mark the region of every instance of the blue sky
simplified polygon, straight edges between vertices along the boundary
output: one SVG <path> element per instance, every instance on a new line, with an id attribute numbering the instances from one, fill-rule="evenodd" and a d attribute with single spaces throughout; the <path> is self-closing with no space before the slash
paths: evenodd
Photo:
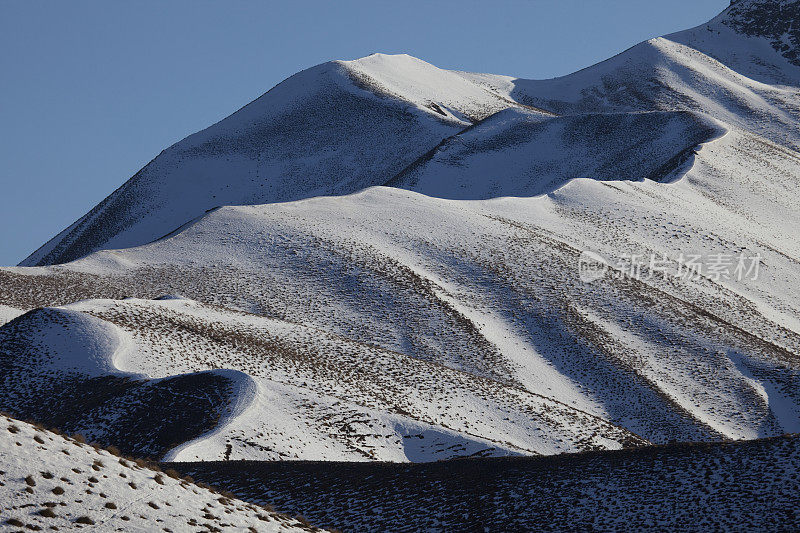
<path id="1" fill-rule="evenodd" d="M 541 79 L 566 74 L 604 59 L 643 40 L 703 23 L 728 6 L 728 0 L 674 0 L 648 3 L 640 0 L 414 1 L 259 2 L 253 1 L 79 1 L 0 0 L 0 265 L 15 264 L 99 202 L 167 146 L 223 118 L 298 70 L 332 59 L 352 59 L 375 52 L 408 53 L 442 67 Z"/>

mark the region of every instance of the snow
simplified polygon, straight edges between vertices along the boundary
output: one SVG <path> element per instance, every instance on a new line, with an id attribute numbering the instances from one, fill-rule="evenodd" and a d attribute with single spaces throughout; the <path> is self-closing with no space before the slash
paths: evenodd
<path id="1" fill-rule="evenodd" d="M 618 449 L 621 441 L 635 438 L 604 421 L 560 403 L 506 386 L 501 388 L 476 376 L 432 365 L 426 372 L 425 363 L 371 346 L 349 342 L 313 329 L 281 321 L 212 308 L 187 299 L 143 300 L 129 298 L 122 301 L 106 300 L 82 301 L 57 311 L 88 316 L 97 336 L 104 339 L 109 329 L 119 329 L 132 339 L 126 358 L 115 360 L 116 370 L 156 381 L 203 372 L 226 379 L 226 391 L 220 417 L 202 434 L 166 452 L 169 460 L 278 459 L 427 461 L 474 454 L 501 455 L 548 453 L 594 445 Z M 29 384 L 34 380 L 29 358 L 37 357 L 43 348 L 29 344 L 29 352 L 16 354 L 16 370 L 7 377 L 5 394 L 20 410 L 29 400 Z M 113 415 L 103 424 L 79 418 L 78 429 L 101 440 L 122 431 Z M 42 310 L 31 316 L 26 327 L 36 337 L 61 323 L 51 310 Z M 68 367 L 57 373 L 39 371 L 39 387 L 47 390 L 75 369 Z M 219 338 L 236 335 L 233 344 L 210 339 L 207 335 Z M 478 411 L 483 413 L 477 421 L 464 414 Z M 145 332 L 136 324 L 143 320 L 150 325 Z M 556 386 L 559 376 L 552 373 L 551 385 Z M 87 333 L 76 340 L 86 344 Z M 236 370 L 213 370 L 225 366 Z"/>
<path id="2" fill-rule="evenodd" d="M 170 451 L 165 457 L 164 461 L 176 461 L 185 456 L 197 458 L 206 454 L 209 447 L 224 448 L 224 436 L 233 424 L 238 422 L 238 418 L 257 419 L 264 413 L 259 412 L 249 414 L 259 395 L 258 384 L 250 376 L 242 372 L 231 370 L 220 370 L 215 371 L 230 381 L 233 388 L 232 395 L 234 402 L 227 411 L 224 417 L 221 417 L 214 429 L 192 441 L 184 443 Z"/>
<path id="3" fill-rule="evenodd" d="M 448 71 L 409 56 L 374 55 L 357 60 L 327 63 L 298 73 L 230 117 L 170 147 L 104 202 L 25 261 L 25 265 L 60 265 L 0 269 L 3 309 L 40 309 L 0 328 L 4 399 L 10 407 L 31 408 L 39 385 L 58 397 L 62 387 L 124 377 L 136 380 L 136 406 L 157 406 L 163 390 L 180 395 L 178 383 L 207 383 L 213 394 L 168 412 L 166 422 L 212 410 L 214 415 L 157 453 L 179 460 L 257 459 L 262 460 L 434 461 L 469 455 L 545 455 L 643 444 L 766 437 L 798 430 L 800 327 L 800 185 L 798 68 L 766 38 L 734 32 L 729 11 L 708 25 L 647 41 L 597 65 L 560 79 L 536 80 Z M 757 279 L 676 278 L 679 256 L 693 254 L 743 254 L 762 258 Z M 118 436 L 129 393 L 122 391 L 103 405 L 103 424 L 69 420 L 100 438 Z M 618 265 L 630 255 L 666 257 L 668 276 L 623 277 Z M 607 277 L 588 284 L 580 278 L 577 267 L 582 252 L 596 253 L 612 265 Z"/>
<path id="4" fill-rule="evenodd" d="M 724 13 L 711 22 L 692 29 L 649 40 L 633 47 L 607 60 L 569 75 L 548 80 L 531 80 L 481 74 L 462 74 L 467 78 L 499 92 L 516 101 L 564 114 L 645 111 L 683 110 L 706 114 L 727 124 L 751 131 L 795 150 L 800 147 L 799 104 L 800 66 L 791 64 L 774 50 L 768 39 L 735 32 L 726 22 L 728 15 Z"/>
<path id="5" fill-rule="evenodd" d="M 5 305 L 0 304 L 0 326 L 6 323 L 23 314 L 24 314 L 24 311 L 16 308 Z"/>
<path id="6" fill-rule="evenodd" d="M 527 121 L 556 114 L 689 111 L 697 122 L 721 121 L 723 129 L 732 125 L 793 149 L 800 147 L 800 68 L 776 52 L 770 39 L 736 32 L 732 20 L 744 19 L 753 6 L 739 6 L 696 28 L 649 40 L 603 62 L 570 75 L 550 80 L 528 80 L 506 76 L 448 71 L 407 55 L 374 54 L 357 60 L 324 63 L 294 75 L 226 119 L 168 148 L 102 203 L 23 262 L 27 266 L 69 261 L 101 249 L 126 248 L 145 244 L 165 236 L 220 205 L 250 205 L 297 200 L 316 196 L 350 194 L 371 186 L 389 184 L 405 186 L 398 176 L 440 143 L 449 141 L 448 151 L 458 150 L 457 141 L 469 142 L 477 133 L 466 128 L 492 115 L 495 124 L 504 116 L 502 110 L 528 109 Z M 473 167 L 485 177 L 481 180 L 460 177 L 458 197 L 539 194 L 557 185 L 557 181 L 604 169 L 590 165 L 594 154 L 573 153 L 574 166 L 553 158 L 559 145 L 528 143 L 539 151 L 524 157 L 542 157 L 539 167 L 528 167 L 527 181 L 509 182 L 492 178 L 493 166 Z M 667 127 L 656 141 L 660 152 L 668 153 L 670 142 L 687 127 L 686 123 Z M 577 118 L 550 121 L 539 139 L 559 134 L 559 127 Z M 452 187 L 426 185 L 425 192 L 453 197 Z M 618 129 L 636 123 L 633 116 L 616 123 Z M 605 139 L 611 143 L 625 132 L 611 131 Z M 518 152 L 508 162 L 509 168 L 520 164 Z M 526 106 L 547 110 L 547 114 Z"/>
<path id="7" fill-rule="evenodd" d="M 357 60 L 340 62 L 352 74 L 360 78 L 368 80 L 379 87 L 379 94 L 389 94 L 412 103 L 420 110 L 437 118 L 437 111 L 431 109 L 431 104 L 435 104 L 446 113 L 443 118 L 449 121 L 456 121 L 463 127 L 503 109 L 508 108 L 511 102 L 498 94 L 470 81 L 457 73 L 438 68 L 431 64 L 406 54 L 393 55 L 373 54 Z"/>
<path id="8" fill-rule="evenodd" d="M 790 353 L 797 349 L 799 338 L 759 312 L 765 305 L 793 316 L 800 307 L 800 296 L 795 286 L 797 243 L 792 237 L 799 224 L 795 190 L 800 161 L 786 157 L 784 149 L 734 127 L 696 147 L 693 159 L 667 182 L 577 178 L 543 196 L 477 200 L 447 200 L 382 186 L 353 195 L 256 206 L 222 207 L 166 239 L 133 249 L 101 252 L 52 270 L 48 276 L 81 275 L 87 292 L 100 296 L 111 280 L 129 296 L 185 295 L 175 299 L 85 300 L 64 308 L 110 322 L 134 339 L 136 355 L 117 360 L 119 369 L 157 379 L 226 367 L 249 375 L 258 391 L 252 400 L 230 395 L 236 415 L 167 456 L 187 460 L 232 458 L 421 461 L 483 452 L 495 455 L 553 453 L 597 447 L 618 448 L 629 439 L 654 442 L 769 436 L 795 427 L 787 415 L 800 406 Z M 674 259 L 682 251 L 728 252 L 741 249 L 761 254 L 767 266 L 757 280 L 609 282 L 588 286 L 577 279 L 577 257 L 582 250 L 593 250 L 614 263 L 624 253 L 661 252 Z M 767 376 L 758 387 L 729 360 L 728 353 L 742 353 Z M 433 439 L 408 440 L 397 428 L 413 426 Z M 757 158 L 738 156 L 754 142 L 761 143 Z M 764 399 L 769 387 L 786 392 Z M 469 150 L 464 158 L 478 158 L 482 152 Z M 426 450 L 408 448 L 425 440 Z M 418 171 L 439 162 L 437 155 Z"/>
<path id="9" fill-rule="evenodd" d="M 642 113 L 593 114 L 551 118 L 516 110 L 508 110 L 496 114 L 479 125 L 449 139 L 430 159 L 396 180 L 391 184 L 438 198 L 485 199 L 509 196 L 534 196 L 551 193 L 575 178 L 590 178 L 602 180 L 640 180 L 657 175 L 661 177 L 669 173 L 668 166 L 676 167 L 674 160 L 685 159 L 693 148 L 723 134 L 726 130 L 717 123 L 699 115 L 672 112 Z M 598 140 L 597 131 L 605 132 Z"/>
<path id="10" fill-rule="evenodd" d="M 89 530 L 120 531 L 147 531 L 168 529 L 172 531 L 190 531 L 207 525 L 235 530 L 254 528 L 258 531 L 305 531 L 302 525 L 296 520 L 236 499 L 230 499 L 188 482 L 159 473 L 99 449 L 4 416 L 0 416 L 0 499 L 3 503 L 2 529 L 11 528 L 19 522 L 19 528 L 35 529 L 69 529 L 85 527 Z M 50 517 L 40 513 L 45 509 L 50 509 Z"/>
<path id="11" fill-rule="evenodd" d="M 131 345 L 131 338 L 121 329 L 100 319 L 86 314 L 64 309 L 47 308 L 38 311 L 49 318 L 37 332 L 34 349 L 39 357 L 34 370 L 38 372 L 52 372 L 77 373 L 92 377 L 115 373 L 119 373 L 117 363 L 127 358 Z"/>
<path id="12" fill-rule="evenodd" d="M 256 204 L 300 199 L 325 194 L 348 194 L 373 185 L 382 185 L 442 140 L 472 122 L 516 103 L 452 73 L 406 55 L 392 56 L 376 55 L 354 61 L 325 63 L 296 74 L 224 120 L 169 147 L 98 206 L 25 260 L 22 265 L 49 264 L 74 259 L 95 250 L 136 246 L 159 239 L 207 211 L 221 205 Z M 445 116 L 431 109 L 431 103 L 440 106 Z"/>

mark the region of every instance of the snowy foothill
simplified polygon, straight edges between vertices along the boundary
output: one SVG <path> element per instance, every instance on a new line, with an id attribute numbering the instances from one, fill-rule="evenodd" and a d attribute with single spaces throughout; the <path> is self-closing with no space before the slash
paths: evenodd
<path id="1" fill-rule="evenodd" d="M 7 367 L 1 376 L 4 387 L 0 397 L 20 416 L 56 423 L 105 444 L 125 437 L 124 450 L 176 460 L 257 459 L 266 460 L 349 460 L 428 461 L 475 455 L 524 455 L 602 447 L 618 448 L 627 443 L 645 442 L 600 417 L 541 394 L 533 394 L 497 380 L 357 342 L 307 326 L 206 305 L 185 299 L 86 300 L 59 308 L 48 308 L 31 312 L 0 331 L 0 338 L 8 340 L 0 354 Z M 127 339 L 122 357 L 116 344 L 84 355 L 91 361 L 100 359 L 114 365 L 103 373 L 60 358 L 111 337 Z M 135 413 L 159 408 L 163 421 L 137 421 L 137 433 L 127 427 L 135 404 Z M 67 334 L 74 317 L 84 317 L 82 336 Z M 65 402 L 61 399 L 77 389 L 87 396 L 85 403 Z M 173 429 L 183 418 L 194 421 L 181 432 Z M 205 395 L 188 394 L 192 386 L 205 388 Z M 173 443 L 168 447 L 154 447 L 150 441 Z M 49 409 L 39 408 L 44 398 Z M 72 319 L 65 327 L 64 315 Z M 553 372 L 552 386 L 559 380 Z"/>
<path id="2" fill-rule="evenodd" d="M 204 486 L 200 486 L 172 471 L 162 472 L 155 464 L 127 459 L 109 451 L 0 415 L 0 530 L 68 530 L 80 528 L 92 531 L 193 531 L 197 529 L 276 532 L 313 530 L 307 524 L 267 508 L 244 502 L 227 493 L 222 494 Z"/>

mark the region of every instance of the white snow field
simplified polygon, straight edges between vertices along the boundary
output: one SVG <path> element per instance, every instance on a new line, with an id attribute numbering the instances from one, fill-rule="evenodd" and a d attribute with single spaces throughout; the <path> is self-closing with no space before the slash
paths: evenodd
<path id="1" fill-rule="evenodd" d="M 376 55 L 350 62 L 329 63 L 301 72 L 223 121 L 169 148 L 97 207 L 18 266 L 0 269 L 0 305 L 28 312 L 0 327 L 0 408 L 134 453 L 181 461 L 234 459 L 423 462 L 472 455 L 544 455 L 658 443 L 759 438 L 800 431 L 800 107 L 800 71 L 796 50 L 800 3 L 739 0 L 707 25 L 643 43 L 601 64 L 563 78 L 543 81 L 445 71 L 409 56 Z M 585 251 L 609 265 L 603 278 L 588 282 L 578 270 Z M 686 276 L 686 257 L 702 258 L 700 276 Z M 626 268 L 634 257 L 644 262 L 638 274 Z"/>
<path id="2" fill-rule="evenodd" d="M 11 307 L 4 305 L 0 305 L 0 326 L 10 321 L 24 313 L 24 311 Z"/>
<path id="3" fill-rule="evenodd" d="M 6 531 L 39 531 L 85 529 L 89 531 L 169 531 L 176 532 L 204 530 L 217 531 L 259 531 L 270 532 L 309 531 L 313 529 L 293 518 L 214 492 L 183 479 L 163 474 L 103 450 L 8 417 L 0 415 L 0 529 Z"/>

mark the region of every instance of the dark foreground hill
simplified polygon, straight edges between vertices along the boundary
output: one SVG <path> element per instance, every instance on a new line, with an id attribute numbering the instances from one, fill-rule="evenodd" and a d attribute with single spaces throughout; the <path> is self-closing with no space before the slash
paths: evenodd
<path id="1" fill-rule="evenodd" d="M 636 531 L 797 531 L 800 525 L 800 434 L 753 441 L 705 444 L 679 444 L 620 451 L 608 451 L 535 458 L 480 458 L 418 464 L 311 462 L 225 462 L 175 463 L 176 469 L 235 493 L 241 498 L 255 502 L 271 501 L 281 512 L 301 512 L 322 527 L 334 524 L 348 531 Z"/>

